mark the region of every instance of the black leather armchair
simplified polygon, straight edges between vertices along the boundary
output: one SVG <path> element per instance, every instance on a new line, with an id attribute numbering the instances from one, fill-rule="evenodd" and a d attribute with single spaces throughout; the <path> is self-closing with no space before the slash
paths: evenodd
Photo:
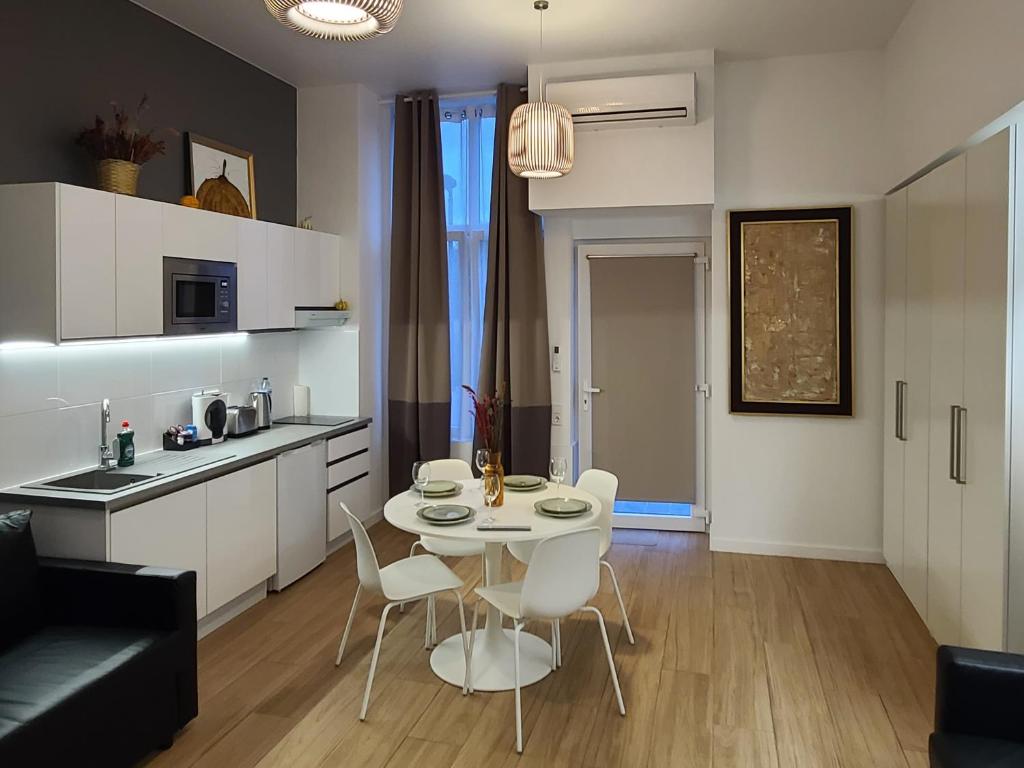
<path id="1" fill-rule="evenodd" d="M 1024 699 L 1024 656 L 1002 653 L 942 646 L 938 649 L 937 664 L 935 729 L 929 741 L 930 763 L 933 768 L 1005 768 L 1024 766 L 1024 714 L 1020 711 Z"/>
<path id="2" fill-rule="evenodd" d="M 196 648 L 196 573 L 117 564 L 40 558 L 38 580 L 40 619 L 20 641 L 0 650 L 0 767 L 37 768 L 72 765 L 111 768 L 132 766 L 153 750 L 170 746 L 176 732 L 198 714 Z"/>

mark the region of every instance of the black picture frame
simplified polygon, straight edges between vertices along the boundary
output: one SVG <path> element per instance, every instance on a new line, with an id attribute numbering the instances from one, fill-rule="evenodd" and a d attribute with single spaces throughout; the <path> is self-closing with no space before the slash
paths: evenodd
<path id="1" fill-rule="evenodd" d="M 827 416 L 852 417 L 854 412 L 853 379 L 852 260 L 852 237 L 853 215 L 851 206 L 730 211 L 728 215 L 729 283 L 730 309 L 730 412 L 738 414 Z M 801 221 L 838 221 L 838 234 L 836 252 L 837 263 L 838 359 L 838 402 L 774 401 L 744 399 L 744 264 L 742 228 L 745 223 Z"/>

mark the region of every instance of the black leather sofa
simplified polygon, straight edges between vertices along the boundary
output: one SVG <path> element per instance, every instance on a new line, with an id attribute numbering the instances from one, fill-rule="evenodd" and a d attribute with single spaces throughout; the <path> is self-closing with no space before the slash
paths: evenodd
<path id="1" fill-rule="evenodd" d="M 69 766 L 115 768 L 135 765 L 150 752 L 170 746 L 177 731 L 196 716 L 198 710 L 196 651 L 196 573 L 118 564 L 36 558 L 32 547 L 33 570 L 22 542 L 17 551 L 0 543 L 0 594 L 0 608 L 9 615 L 0 617 L 0 766 L 22 768 Z"/>
<path id="2" fill-rule="evenodd" d="M 1024 714 L 1020 711 L 1024 700 L 1024 656 L 1002 653 L 941 646 L 938 650 L 937 663 L 935 729 L 928 742 L 931 768 L 1007 768 L 1024 766 Z"/>

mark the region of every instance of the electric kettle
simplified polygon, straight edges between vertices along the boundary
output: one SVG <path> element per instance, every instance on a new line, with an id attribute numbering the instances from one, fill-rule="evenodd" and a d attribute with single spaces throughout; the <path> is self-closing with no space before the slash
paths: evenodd
<path id="1" fill-rule="evenodd" d="M 269 379 L 264 376 L 258 389 L 250 393 L 250 404 L 256 408 L 256 424 L 259 429 L 269 429 L 272 422 L 272 390 Z"/>

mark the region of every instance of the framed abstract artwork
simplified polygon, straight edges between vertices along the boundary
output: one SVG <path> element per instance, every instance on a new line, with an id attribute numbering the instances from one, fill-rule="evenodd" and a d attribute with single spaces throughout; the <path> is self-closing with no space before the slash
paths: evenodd
<path id="1" fill-rule="evenodd" d="M 198 199 L 202 209 L 249 218 L 256 218 L 254 166 L 252 153 L 191 132 L 187 134 L 189 181 L 190 193 Z"/>
<path id="2" fill-rule="evenodd" d="M 852 325 L 852 207 L 843 207 L 738 211 L 729 212 L 730 372 L 730 411 L 743 414 L 790 414 L 836 416 L 853 416 Z"/>

